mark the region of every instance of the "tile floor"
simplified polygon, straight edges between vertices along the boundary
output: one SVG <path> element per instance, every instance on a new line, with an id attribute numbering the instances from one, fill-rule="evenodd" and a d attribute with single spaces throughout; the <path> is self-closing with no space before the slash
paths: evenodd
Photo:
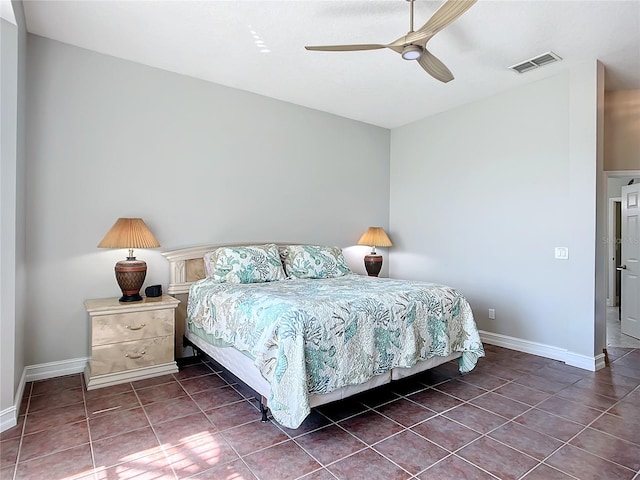
<path id="1" fill-rule="evenodd" d="M 459 375 L 453 363 L 374 391 L 314 410 L 300 429 L 291 430 L 259 421 L 259 412 L 251 391 L 211 363 L 201 362 L 183 367 L 178 374 L 86 392 L 81 374 L 28 383 L 18 426 L 1 434 L 0 479 L 111 479 L 285 479 L 303 478 L 309 480 L 350 479 L 545 479 L 640 479 L 640 350 L 610 348 L 608 368 L 592 373 L 551 360 L 487 345 L 487 355 L 469 375 Z"/>
<path id="2" fill-rule="evenodd" d="M 621 322 L 619 318 L 619 311 L 618 307 L 607 307 L 606 332 L 607 346 L 611 346 L 627 348 L 640 348 L 640 340 L 630 336 L 621 333 Z"/>

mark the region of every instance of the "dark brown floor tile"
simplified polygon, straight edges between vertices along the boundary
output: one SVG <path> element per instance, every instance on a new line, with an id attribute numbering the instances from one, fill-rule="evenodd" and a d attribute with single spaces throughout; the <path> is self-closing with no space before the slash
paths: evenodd
<path id="1" fill-rule="evenodd" d="M 369 445 L 377 442 L 402 430 L 402 426 L 382 416 L 374 411 L 368 411 L 366 412 L 342 421 L 338 424 Z"/>
<path id="2" fill-rule="evenodd" d="M 596 378 L 584 378 L 578 382 L 575 383 L 574 386 L 585 389 L 592 393 L 609 397 L 619 400 L 635 389 L 635 382 L 629 382 L 628 380 L 618 376 L 613 376 L 605 377 L 601 376 Z"/>
<path id="3" fill-rule="evenodd" d="M 384 387 L 379 387 L 356 396 L 353 400 L 357 401 L 368 407 L 376 407 L 394 400 L 398 400 L 399 395 L 388 386 L 382 386 Z M 362 407 L 358 406 L 356 408 L 359 413 L 363 411 Z M 423 385 L 422 388 L 426 388 Z"/>
<path id="4" fill-rule="evenodd" d="M 211 468 L 211 469 L 205 471 L 188 478 L 195 480 L 258 480 L 246 466 L 242 460 L 236 460 L 231 462 Z M 177 478 L 185 478 L 180 476 Z"/>
<path id="5" fill-rule="evenodd" d="M 31 395 L 39 395 L 44 393 L 51 395 L 64 390 L 76 388 L 82 388 L 83 386 L 80 373 L 43 380 L 33 381 Z"/>
<path id="6" fill-rule="evenodd" d="M 191 395 L 206 390 L 214 389 L 227 386 L 227 383 L 216 374 L 212 374 L 180 380 L 180 383 L 185 391 Z"/>
<path id="7" fill-rule="evenodd" d="M 15 464 L 10 466 L 4 467 L 0 467 L 0 480 L 13 480 L 16 468 Z"/>
<path id="8" fill-rule="evenodd" d="M 296 442 L 323 465 L 329 464 L 367 447 L 364 443 L 359 440 L 336 425 L 332 425 L 298 437 L 296 438 Z"/>
<path id="9" fill-rule="evenodd" d="M 246 456 L 244 460 L 251 470 L 262 480 L 285 480 L 294 479 L 321 468 L 319 464 L 293 441 L 288 441 Z"/>
<path id="10" fill-rule="evenodd" d="M 532 406 L 534 406 L 550 397 L 551 394 L 530 388 L 522 386 L 516 383 L 510 383 L 495 390 L 494 393 L 496 393 Z"/>
<path id="11" fill-rule="evenodd" d="M 127 432 L 149 426 L 149 423 L 142 407 L 138 407 L 125 410 L 117 410 L 111 413 L 94 417 L 89 419 L 89 425 L 92 441 L 98 440 Z"/>
<path id="12" fill-rule="evenodd" d="M 0 469 L 8 466 L 13 465 L 17 462 L 17 458 L 18 452 L 20 445 L 20 438 L 10 438 L 12 439 L 4 440 L 0 441 Z"/>
<path id="13" fill-rule="evenodd" d="M 190 395 L 202 410 L 208 410 L 244 400 L 244 399 L 235 389 L 230 386 L 218 388 L 203 391 Z"/>
<path id="14" fill-rule="evenodd" d="M 533 409 L 513 420 L 536 431 L 546 434 L 563 441 L 567 441 L 585 427 L 584 426 L 537 409 Z"/>
<path id="15" fill-rule="evenodd" d="M 562 390 L 556 394 L 557 397 L 561 397 L 589 407 L 601 410 L 605 410 L 612 406 L 617 400 L 613 398 L 597 394 L 592 392 L 587 389 L 573 385 Z"/>
<path id="16" fill-rule="evenodd" d="M 166 448 L 166 455 L 178 478 L 186 478 L 196 474 L 205 472 L 238 459 L 238 456 L 219 433 L 214 434 L 206 434 L 172 447 Z"/>
<path id="17" fill-rule="evenodd" d="M 405 396 L 423 390 L 428 387 L 416 379 L 412 377 L 404 378 L 405 379 L 397 380 L 392 382 L 389 387 L 391 391 L 401 396 Z"/>
<path id="18" fill-rule="evenodd" d="M 133 389 L 130 383 L 124 383 L 120 384 L 86 391 L 84 393 L 86 401 L 88 402 L 104 397 L 126 393 L 131 393 Z"/>
<path id="19" fill-rule="evenodd" d="M 89 417 L 93 417 L 105 414 L 110 414 L 116 411 L 139 407 L 140 403 L 134 391 L 128 391 L 128 392 L 101 397 L 95 397 L 90 400 L 87 400 L 86 404 Z"/>
<path id="20" fill-rule="evenodd" d="M 486 364 L 473 370 L 478 370 L 479 373 L 488 373 L 494 376 L 508 380 L 514 380 L 524 375 L 524 373 L 498 364 Z"/>
<path id="21" fill-rule="evenodd" d="M 302 480 L 335 480 L 335 478 L 329 471 L 324 468 L 322 468 L 304 476 L 299 479 Z"/>
<path id="22" fill-rule="evenodd" d="M 231 404 L 209 410 L 208 409 L 205 413 L 208 417 L 219 430 L 223 430 L 260 419 L 260 412 L 247 400 L 240 402 Z"/>
<path id="23" fill-rule="evenodd" d="M 176 380 L 172 374 L 167 374 L 165 375 L 159 376 L 141 380 L 135 381 L 131 383 L 132 387 L 136 390 L 143 389 L 163 384 L 172 383 L 176 382 Z"/>
<path id="24" fill-rule="evenodd" d="M 354 480 L 358 479 L 377 480 L 404 480 L 410 478 L 410 474 L 395 465 L 371 449 L 366 449 L 343 459 L 327 467 L 329 471 L 333 473 L 339 480 Z"/>
<path id="25" fill-rule="evenodd" d="M 153 432 L 149 426 L 144 428 L 132 431 L 97 441 L 92 442 L 96 465 L 102 467 L 109 467 L 121 463 L 129 462 L 136 459 L 153 455 L 161 451 L 160 446 Z"/>
<path id="26" fill-rule="evenodd" d="M 514 380 L 514 383 L 547 393 L 554 394 L 567 387 L 569 384 L 533 374 L 529 374 Z"/>
<path id="27" fill-rule="evenodd" d="M 633 403 L 631 402 L 627 402 L 623 400 L 615 405 L 607 411 L 607 413 L 622 417 L 631 418 L 629 419 L 637 418 L 640 423 L 640 404 Z"/>
<path id="28" fill-rule="evenodd" d="M 265 423 L 258 421 L 225 430 L 222 433 L 227 442 L 242 456 L 249 454 L 261 449 L 269 447 L 290 439 L 282 431 L 270 422 Z"/>
<path id="29" fill-rule="evenodd" d="M 325 416 L 320 413 L 315 409 L 312 409 L 310 414 L 306 417 L 302 424 L 296 429 L 292 429 L 278 425 L 282 430 L 292 438 L 294 438 L 325 426 L 331 423 Z"/>
<path id="30" fill-rule="evenodd" d="M 186 393 L 177 381 L 172 382 L 136 390 L 138 396 L 142 405 L 146 405 L 152 403 L 186 396 Z"/>
<path id="31" fill-rule="evenodd" d="M 29 407 L 29 414 L 34 413 L 38 411 L 42 411 L 48 409 L 77 403 L 84 402 L 83 388 L 73 388 L 57 391 L 50 394 L 44 394 L 31 397 Z"/>
<path id="32" fill-rule="evenodd" d="M 195 363 L 197 364 L 188 365 L 180 368 L 178 373 L 173 374 L 174 377 L 180 381 L 197 377 L 205 375 L 209 375 L 213 373 L 213 370 L 207 364 L 203 363 Z"/>
<path id="33" fill-rule="evenodd" d="M 137 458 L 129 462 L 120 464 L 107 468 L 100 468 L 96 469 L 96 480 L 171 480 L 176 478 L 174 473 L 168 461 L 163 453 L 156 453 L 148 456 Z"/>
<path id="34" fill-rule="evenodd" d="M 17 424 L 15 426 L 8 429 L 0 433 L 0 440 L 7 440 L 13 438 L 19 438 L 22 434 L 23 429 L 25 420 L 25 415 L 20 415 L 17 420 Z"/>
<path id="35" fill-rule="evenodd" d="M 410 400 L 426 407 L 436 412 L 442 412 L 463 404 L 462 400 L 447 394 L 441 392 L 435 389 L 430 388 L 406 397 Z"/>
<path id="36" fill-rule="evenodd" d="M 482 433 L 486 433 L 507 422 L 505 418 L 486 411 L 470 404 L 464 404 L 442 414 L 442 415 L 452 420 L 454 420 L 466 426 Z"/>
<path id="37" fill-rule="evenodd" d="M 503 480 L 514 480 L 519 478 L 538 464 L 538 461 L 492 439 L 488 437 L 483 437 L 462 448 L 457 454 L 481 468 L 493 474 Z"/>
<path id="38" fill-rule="evenodd" d="M 569 442 L 573 445 L 589 452 L 593 454 L 624 466 L 636 471 L 640 471 L 640 445 L 631 443 L 590 428 L 589 427 Z"/>
<path id="39" fill-rule="evenodd" d="M 489 436 L 513 448 L 540 460 L 545 458 L 562 445 L 561 441 L 530 429 L 524 426 L 514 422 L 510 422 L 490 433 Z"/>
<path id="40" fill-rule="evenodd" d="M 250 387 L 243 383 L 237 383 L 231 386 L 241 395 L 246 399 L 257 400 L 261 399 L 261 395 L 254 390 Z"/>
<path id="41" fill-rule="evenodd" d="M 412 474 L 416 474 L 427 468 L 448 455 L 449 452 L 409 430 L 406 430 L 388 438 L 381 442 L 376 444 L 373 448 L 387 458 L 393 461 Z"/>
<path id="42" fill-rule="evenodd" d="M 84 444 L 89 443 L 89 433 L 86 419 L 79 422 L 40 432 L 24 436 L 22 442 L 19 461 L 21 462 L 26 461 L 62 450 L 64 450 Z"/>
<path id="43" fill-rule="evenodd" d="M 507 397 L 490 392 L 471 401 L 472 404 L 483 408 L 506 418 L 511 419 L 521 414 L 531 408 L 529 405 L 507 398 Z"/>
<path id="44" fill-rule="evenodd" d="M 53 479 L 75 479 L 83 477 L 92 476 L 93 466 L 90 445 L 86 444 L 29 461 L 17 463 L 16 480 Z"/>
<path id="45" fill-rule="evenodd" d="M 160 402 L 155 402 L 144 406 L 144 409 L 152 425 L 185 416 L 200 412 L 198 405 L 188 397 L 180 397 Z"/>
<path id="46" fill-rule="evenodd" d="M 479 433 L 455 422 L 443 416 L 437 416 L 410 429 L 435 443 L 451 451 L 456 450 L 466 444 L 479 437 Z"/>
<path id="47" fill-rule="evenodd" d="M 331 420 L 337 422 L 344 419 L 363 412 L 368 408 L 359 401 L 352 398 L 348 398 L 343 400 L 331 403 L 317 407 L 318 411 Z"/>
<path id="48" fill-rule="evenodd" d="M 495 477 L 487 473 L 457 456 L 451 455 L 427 470 L 417 477 L 421 480 L 495 480 Z"/>
<path id="49" fill-rule="evenodd" d="M 581 424 L 587 425 L 603 413 L 601 410 L 597 410 L 557 396 L 554 396 L 543 402 L 535 407 L 537 408 Z"/>
<path id="50" fill-rule="evenodd" d="M 448 368 L 447 370 L 443 369 L 436 368 L 434 369 L 427 370 L 417 375 L 416 378 L 418 381 L 426 386 L 434 386 L 450 380 L 454 378 L 458 378 L 461 374 L 458 372 L 454 372 Z"/>
<path id="51" fill-rule="evenodd" d="M 573 373 L 566 370 L 564 371 L 556 365 L 553 364 L 536 371 L 535 374 L 536 376 L 552 380 L 555 382 L 568 386 L 575 383 L 585 377 L 585 373 Z"/>
<path id="52" fill-rule="evenodd" d="M 615 464 L 570 445 L 565 445 L 544 462 L 582 480 L 588 480 L 605 479 L 610 480 L 631 479 L 635 476 L 635 472 L 624 467 Z"/>
<path id="53" fill-rule="evenodd" d="M 591 427 L 606 433 L 608 433 L 624 440 L 640 445 L 640 437 L 637 432 L 640 432 L 640 421 L 635 420 L 633 419 L 623 418 L 613 415 L 606 414 L 599 418 L 591 425 Z"/>
<path id="54" fill-rule="evenodd" d="M 471 371 L 460 378 L 461 381 L 468 383 L 487 390 L 492 390 L 501 386 L 509 382 L 508 380 L 494 376 L 494 375 L 487 373 Z"/>
<path id="55" fill-rule="evenodd" d="M 618 360 L 609 366 L 611 370 L 614 374 L 621 375 L 638 380 L 640 380 L 640 369 L 618 363 Z"/>
<path id="56" fill-rule="evenodd" d="M 435 386 L 436 389 L 442 392 L 467 401 L 488 392 L 486 390 L 458 380 L 451 380 L 451 381 Z"/>
<path id="57" fill-rule="evenodd" d="M 376 408 L 375 411 L 376 411 L 388 417 L 406 427 L 412 426 L 436 415 L 436 412 L 411 401 L 404 399 L 399 399 Z"/>
<path id="58" fill-rule="evenodd" d="M 573 480 L 573 478 L 560 471 L 549 466 L 544 464 L 540 464 L 526 475 L 523 480 Z"/>
<path id="59" fill-rule="evenodd" d="M 59 407 L 36 413 L 27 415 L 25 429 L 25 434 L 33 433 L 39 431 L 58 427 L 83 420 L 86 418 L 85 404 L 81 403 Z"/>
<path id="60" fill-rule="evenodd" d="M 175 419 L 162 423 L 154 424 L 154 430 L 161 444 L 166 447 L 176 445 L 190 441 L 205 435 L 211 436 L 219 430 L 210 422 L 206 415 L 200 412 L 191 415 Z"/>

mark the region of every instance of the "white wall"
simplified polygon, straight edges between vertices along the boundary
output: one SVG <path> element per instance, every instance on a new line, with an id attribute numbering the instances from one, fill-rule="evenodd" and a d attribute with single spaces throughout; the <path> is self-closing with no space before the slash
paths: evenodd
<path id="1" fill-rule="evenodd" d="M 595 293 L 597 151 L 597 114 L 598 76 L 595 62 L 556 76 L 392 130 L 391 139 L 391 190 L 390 229 L 394 237 L 394 247 L 390 254 L 391 276 L 428 280 L 455 286 L 470 300 L 479 328 L 491 332 L 559 348 L 593 359 L 596 318 Z M 555 246 L 570 247 L 570 260 L 554 260 Z M 496 309 L 496 320 L 488 320 L 488 308 Z"/>
<path id="2" fill-rule="evenodd" d="M 126 256 L 126 251 L 99 250 L 96 245 L 118 217 L 141 216 L 162 244 L 161 249 L 135 251 L 148 265 L 147 284 L 168 284 L 168 264 L 159 252 L 180 247 L 215 242 L 266 241 L 316 242 L 351 247 L 369 225 L 389 226 L 389 130 L 129 62 L 31 35 L 28 39 L 27 249 L 29 298 L 26 362 L 33 364 L 88 356 L 89 344 L 84 299 L 120 295 L 113 273 L 114 262 Z M 357 247 L 353 267 L 364 271 L 360 261 L 367 247 Z"/>
<path id="3" fill-rule="evenodd" d="M 25 130 L 24 126 L 25 90 L 26 29 L 22 4 L 3 2 L 2 15 L 0 22 L 0 74 L 0 103 L 1 107 L 0 128 L 1 145 L 0 166 L 0 374 L 0 431 L 13 426 L 17 419 L 22 374 L 24 370 L 24 332 L 26 296 L 25 257 Z M 10 17 L 11 22 L 4 20 Z"/>

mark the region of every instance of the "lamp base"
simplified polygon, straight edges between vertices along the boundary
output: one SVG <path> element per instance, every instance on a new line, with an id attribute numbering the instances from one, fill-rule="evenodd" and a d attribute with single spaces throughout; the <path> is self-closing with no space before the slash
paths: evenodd
<path id="1" fill-rule="evenodd" d="M 115 276 L 123 295 L 118 301 L 123 303 L 134 302 L 143 300 L 139 293 L 145 280 L 147 268 L 146 262 L 142 260 L 138 260 L 134 257 L 126 257 L 128 259 L 117 262 L 115 266 Z"/>
<path id="2" fill-rule="evenodd" d="M 364 262 L 366 270 L 369 276 L 377 277 L 382 269 L 383 259 L 381 255 L 370 255 L 372 254 L 364 256 Z"/>

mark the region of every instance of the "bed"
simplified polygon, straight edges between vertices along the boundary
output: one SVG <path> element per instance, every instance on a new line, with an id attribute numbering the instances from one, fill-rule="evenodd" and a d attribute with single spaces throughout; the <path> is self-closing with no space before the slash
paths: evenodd
<path id="1" fill-rule="evenodd" d="M 456 359 L 462 374 L 470 371 L 484 352 L 470 307 L 465 298 L 453 288 L 432 283 L 363 276 L 351 272 L 339 248 L 316 245 L 282 244 L 208 245 L 163 252 L 170 264 L 170 281 L 168 292 L 181 300 L 176 323 L 176 351 L 179 358 L 184 350 L 182 339 L 204 352 L 259 394 L 264 418 L 267 404 L 274 419 L 287 428 L 298 428 L 313 407 L 351 396 Z"/>

